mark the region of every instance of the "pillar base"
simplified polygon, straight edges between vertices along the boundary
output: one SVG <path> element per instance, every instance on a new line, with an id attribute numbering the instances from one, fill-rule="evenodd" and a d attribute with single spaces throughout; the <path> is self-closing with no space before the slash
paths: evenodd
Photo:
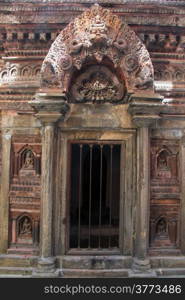
<path id="1" fill-rule="evenodd" d="M 32 276 L 32 277 L 37 278 L 54 278 L 59 277 L 59 270 L 56 269 L 56 263 L 55 265 L 56 259 L 54 257 L 50 257 L 44 258 L 43 257 L 39 259 L 38 262 L 37 268 L 33 271 Z"/>
<path id="2" fill-rule="evenodd" d="M 157 277 L 157 275 L 155 271 L 151 269 L 150 263 L 149 259 L 144 259 L 144 260 L 136 258 L 134 258 L 133 265 L 132 264 L 132 269 L 129 273 L 129 277 L 142 278 L 152 278 Z"/>

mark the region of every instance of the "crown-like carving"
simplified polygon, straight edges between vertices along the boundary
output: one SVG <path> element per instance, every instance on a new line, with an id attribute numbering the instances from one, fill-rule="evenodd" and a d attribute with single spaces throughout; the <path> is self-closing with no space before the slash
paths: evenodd
<path id="1" fill-rule="evenodd" d="M 41 71 L 41 88 L 59 88 L 63 92 L 68 93 L 71 87 L 70 85 L 75 73 L 79 75 L 87 70 L 87 68 L 96 64 L 108 67 L 114 74 L 118 74 L 119 80 L 119 85 L 122 80 L 124 86 L 128 92 L 133 92 L 137 89 L 146 89 L 153 90 L 153 68 L 149 54 L 142 42 L 130 28 L 126 24 L 122 22 L 120 18 L 114 15 L 108 10 L 101 7 L 95 3 L 91 8 L 86 10 L 82 15 L 78 17 L 61 32 L 52 45 L 43 63 Z M 116 90 L 120 90 L 120 87 L 112 89 L 109 88 L 109 94 L 112 93 L 116 94 Z M 106 98 L 103 88 L 100 96 Z M 97 95 L 99 91 L 93 92 Z M 85 86 L 84 93 L 86 88 Z"/>

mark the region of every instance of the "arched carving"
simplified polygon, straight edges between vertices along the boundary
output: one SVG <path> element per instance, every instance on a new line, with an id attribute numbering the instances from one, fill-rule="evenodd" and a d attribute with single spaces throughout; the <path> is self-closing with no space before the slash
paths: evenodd
<path id="1" fill-rule="evenodd" d="M 162 149 L 159 153 L 157 157 L 157 168 L 158 170 L 162 170 L 165 171 L 163 170 L 169 171 L 170 169 L 169 170 L 169 165 L 168 161 L 169 153 L 166 149 Z"/>
<path id="2" fill-rule="evenodd" d="M 14 67 L 10 69 L 10 76 L 12 77 L 16 77 L 18 73 L 18 71 L 16 67 Z"/>
<path id="3" fill-rule="evenodd" d="M 23 147 L 21 144 L 21 147 L 16 145 L 15 150 L 14 148 L 14 153 L 12 153 L 12 176 L 15 176 L 20 175 L 26 172 L 27 173 L 28 171 L 36 175 L 40 175 L 41 171 L 41 156 L 40 149 L 35 145 L 25 144 Z"/>
<path id="4" fill-rule="evenodd" d="M 21 75 L 24 77 L 29 77 L 31 74 L 31 68 L 29 66 L 25 66 L 21 71 Z"/>
<path id="5" fill-rule="evenodd" d="M 33 81 L 37 82 L 39 81 L 40 73 L 40 64 L 33 64 L 33 63 L 29 65 L 27 63 L 26 65 L 22 63 L 21 64 L 15 63 L 17 64 L 11 64 L 7 63 L 5 67 L 0 73 L 0 83 L 1 85 L 6 84 L 11 84 L 17 82 L 18 84 L 22 82 L 29 81 Z"/>
<path id="6" fill-rule="evenodd" d="M 21 246 L 24 245 L 24 247 L 27 247 L 27 252 L 29 248 L 31 252 L 32 251 L 34 247 L 38 247 L 39 241 L 39 221 L 38 216 L 37 216 L 33 213 L 29 213 L 25 212 L 21 214 L 17 214 L 17 212 L 16 211 L 15 216 L 12 216 L 11 225 L 12 223 L 12 229 L 11 244 L 12 248 L 9 249 L 9 252 L 13 251 L 14 248 L 16 244 L 16 249 L 21 249 Z"/>
<path id="7" fill-rule="evenodd" d="M 8 77 L 8 72 L 3 70 L 1 73 L 1 79 L 4 79 Z"/>
<path id="8" fill-rule="evenodd" d="M 31 149 L 27 148 L 29 149 L 26 149 L 22 152 L 21 157 L 21 167 L 24 169 L 34 169 L 34 155 Z"/>
<path id="9" fill-rule="evenodd" d="M 22 149 L 20 149 L 16 155 L 15 162 L 16 165 L 14 169 L 14 172 L 17 173 L 21 170 L 35 170 L 36 168 L 36 152 L 35 154 L 33 150 L 29 145 L 25 145 Z"/>
<path id="10" fill-rule="evenodd" d="M 61 32 L 52 45 L 43 63 L 41 71 L 41 88 L 58 88 L 63 92 L 68 93 L 70 88 L 71 79 L 75 70 L 80 70 L 91 63 L 93 60 L 93 64 L 106 65 L 105 61 L 107 60 L 111 62 L 114 74 L 119 74 L 124 88 L 124 83 L 128 93 L 140 89 L 153 90 L 153 67 L 147 50 L 141 41 L 131 29 L 116 16 L 112 14 L 109 10 L 103 8 L 95 4 L 72 22 Z"/>
<path id="11" fill-rule="evenodd" d="M 156 223 L 156 234 L 159 236 L 163 236 L 165 235 L 166 237 L 167 233 L 167 223 L 165 218 L 163 217 L 161 217 Z"/>
<path id="12" fill-rule="evenodd" d="M 31 237 L 32 235 L 32 221 L 30 217 L 26 215 L 25 217 L 25 215 L 23 216 L 19 219 L 18 220 L 18 235 L 19 237 L 21 236 L 25 236 L 23 237 L 27 236 Z"/>
<path id="13" fill-rule="evenodd" d="M 40 76 L 40 71 L 41 71 L 40 67 L 36 66 L 33 71 L 33 76 Z"/>
<path id="14" fill-rule="evenodd" d="M 161 248 L 172 247 L 176 246 L 177 242 L 177 222 L 176 218 L 175 218 L 165 214 L 161 215 L 151 221 L 150 235 L 151 245 L 153 247 Z"/>
<path id="15" fill-rule="evenodd" d="M 171 165 L 172 157 L 172 153 L 165 147 L 161 147 L 163 148 L 159 150 L 156 156 L 156 173 L 157 177 L 163 178 L 169 178 L 169 180 L 172 176 L 172 169 Z"/>

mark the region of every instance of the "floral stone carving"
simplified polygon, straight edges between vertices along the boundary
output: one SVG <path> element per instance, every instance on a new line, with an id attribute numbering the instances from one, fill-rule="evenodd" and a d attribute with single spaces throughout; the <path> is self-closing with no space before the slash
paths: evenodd
<path id="1" fill-rule="evenodd" d="M 97 64 L 105 66 L 112 70 L 114 74 L 119 74 L 122 79 L 124 88 L 129 92 L 133 92 L 138 89 L 153 90 L 153 66 L 149 54 L 144 45 L 132 30 L 117 17 L 108 10 L 101 7 L 97 4 L 95 4 L 72 22 L 61 32 L 53 43 L 43 63 L 41 70 L 41 88 L 53 88 L 58 89 L 67 94 L 71 88 L 72 77 L 77 70 L 84 72 L 85 67 L 93 64 Z M 105 89 L 100 83 L 98 91 L 93 88 L 91 92 L 93 99 L 98 100 L 99 97 L 104 100 L 111 97 L 118 99 L 116 88 L 107 88 L 105 94 Z M 88 100 L 90 96 L 87 90 L 87 84 L 82 90 L 76 92 L 78 96 L 77 100 L 80 100 L 80 94 Z"/>
<path id="2" fill-rule="evenodd" d="M 80 75 L 75 82 L 72 87 L 72 99 L 78 102 L 114 102 L 112 103 L 122 100 L 125 90 L 123 84 L 119 82 L 118 78 L 109 70 L 105 67 L 95 66 L 91 67 L 85 72 Z"/>

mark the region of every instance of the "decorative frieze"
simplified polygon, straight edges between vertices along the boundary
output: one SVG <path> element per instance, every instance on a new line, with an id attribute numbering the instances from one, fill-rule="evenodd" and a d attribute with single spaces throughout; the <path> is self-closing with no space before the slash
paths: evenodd
<path id="1" fill-rule="evenodd" d="M 40 78 L 40 71 L 41 65 L 39 64 L 34 64 L 22 63 L 17 64 L 19 63 L 10 64 L 12 63 L 7 63 L 5 67 L 5 68 L 2 69 L 0 73 L 0 84 L 6 84 L 14 82 L 29 81 L 36 81 L 38 82 Z"/>
<path id="2" fill-rule="evenodd" d="M 154 66 L 154 77 L 156 81 L 163 81 L 180 82 L 185 82 L 185 63 L 179 63 L 175 64 L 171 63 L 172 64 L 162 62 L 160 63 L 155 63 Z"/>

